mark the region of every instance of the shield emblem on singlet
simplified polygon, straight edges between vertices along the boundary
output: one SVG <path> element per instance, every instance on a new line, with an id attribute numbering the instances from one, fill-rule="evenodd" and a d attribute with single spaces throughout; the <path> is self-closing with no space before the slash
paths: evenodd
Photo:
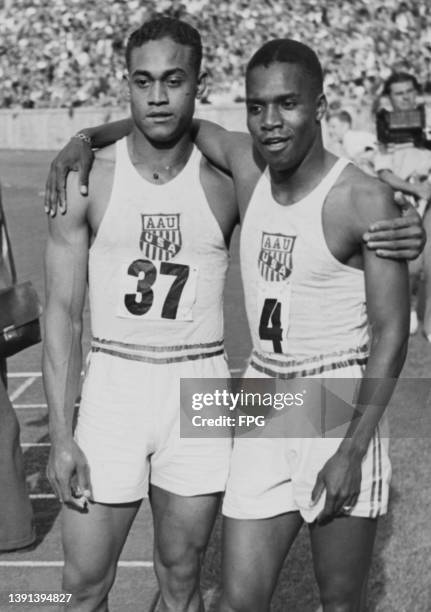
<path id="1" fill-rule="evenodd" d="M 142 230 L 139 245 L 145 256 L 152 260 L 168 261 L 178 254 L 181 248 L 182 244 L 180 225 L 180 214 L 141 214 Z"/>
<path id="2" fill-rule="evenodd" d="M 292 255 L 295 242 L 297 236 L 290 236 L 279 233 L 274 234 L 266 232 L 262 232 L 262 242 L 258 260 L 258 264 L 261 275 L 266 281 L 284 281 L 289 277 L 292 271 Z"/>

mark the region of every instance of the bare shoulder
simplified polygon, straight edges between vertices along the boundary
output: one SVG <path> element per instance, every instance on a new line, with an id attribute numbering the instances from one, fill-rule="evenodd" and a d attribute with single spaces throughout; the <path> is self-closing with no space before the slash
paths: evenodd
<path id="1" fill-rule="evenodd" d="M 349 208 L 351 216 L 361 225 L 367 227 L 371 223 L 378 220 L 393 218 L 399 216 L 399 210 L 394 201 L 393 192 L 392 188 L 378 179 L 367 174 L 357 167 L 350 163 L 343 172 L 338 182 L 334 191 L 337 198 L 342 198 L 345 204 Z"/>
<path id="2" fill-rule="evenodd" d="M 229 160 L 229 165 L 234 175 L 242 168 L 247 168 L 248 174 L 253 173 L 257 160 L 252 139 L 249 133 L 238 131 L 233 131 L 223 130 L 222 135 L 223 141 L 223 145 Z"/>
<path id="3" fill-rule="evenodd" d="M 101 174 L 109 172 L 112 172 L 115 165 L 116 153 L 116 148 L 114 144 L 98 150 L 95 153 L 94 163 L 91 170 L 90 177 L 97 177 Z"/>
<path id="4" fill-rule="evenodd" d="M 203 156 L 201 162 L 200 174 L 202 185 L 206 194 L 210 201 L 216 202 L 219 207 L 231 209 L 235 213 L 237 209 L 234 183 L 232 177 L 222 170 L 216 167 Z"/>
<path id="5" fill-rule="evenodd" d="M 231 186 L 233 187 L 233 181 L 231 176 L 226 172 L 222 169 L 217 167 L 210 162 L 205 156 L 202 156 L 200 170 L 201 168 L 201 177 L 204 181 L 209 180 L 218 182 L 222 185 Z"/>
<path id="6" fill-rule="evenodd" d="M 93 164 L 90 171 L 89 177 L 88 196 L 83 196 L 80 192 L 80 177 L 78 172 L 70 172 L 67 177 L 67 200 L 69 205 L 67 214 L 63 216 L 57 214 L 58 223 L 70 229 L 74 226 L 87 222 L 88 211 L 112 185 L 115 163 L 115 145 L 112 145 L 96 151 Z"/>
<path id="7" fill-rule="evenodd" d="M 259 158 L 254 148 L 252 138 L 248 133 L 240 131 L 230 131 L 218 124 L 210 121 L 200 119 L 195 121 L 194 125 L 195 131 L 195 142 L 205 156 L 213 163 L 219 167 L 228 171 L 233 176 L 237 191 L 242 189 L 244 184 L 248 184 L 259 177 L 260 173 L 260 169 L 265 163 Z"/>
<path id="8" fill-rule="evenodd" d="M 238 205 L 242 216 L 243 216 L 257 184 L 263 173 L 266 167 L 266 163 L 257 150 L 250 135 L 242 132 L 231 132 L 231 137 L 232 145 L 229 151 L 230 155 L 230 166 L 235 183 L 236 190 L 238 198 Z"/>
<path id="9" fill-rule="evenodd" d="M 95 155 L 95 162 L 108 162 L 115 163 L 116 149 L 116 143 L 108 146 L 101 149 L 96 150 Z"/>
<path id="10" fill-rule="evenodd" d="M 112 188 L 116 157 L 116 149 L 115 144 L 113 144 L 97 151 L 96 150 L 94 162 L 89 175 L 89 187 L 88 200 L 90 205 L 98 200 L 106 198 L 106 196 L 110 194 Z"/>
<path id="11" fill-rule="evenodd" d="M 197 143 L 199 147 L 205 144 L 205 140 L 212 142 L 217 142 L 222 145 L 224 150 L 232 154 L 239 153 L 242 151 L 246 151 L 248 146 L 251 146 L 251 137 L 247 132 L 229 130 L 217 123 L 202 119 L 194 120 L 194 137 L 197 138 Z"/>
<path id="12" fill-rule="evenodd" d="M 252 146 L 252 139 L 249 133 L 238 131 L 231 131 L 225 130 L 224 137 L 229 147 L 232 152 L 243 152 L 247 153 Z"/>
<path id="13" fill-rule="evenodd" d="M 203 156 L 200 171 L 200 180 L 209 206 L 219 225 L 224 237 L 226 245 L 229 245 L 232 232 L 238 220 L 238 210 L 233 179 L 228 174 L 215 167 Z"/>
<path id="14" fill-rule="evenodd" d="M 352 204 L 367 207 L 375 206 L 380 200 L 382 204 L 393 204 L 393 191 L 391 187 L 377 178 L 369 175 L 353 164 L 349 164 L 344 171 L 339 182 L 340 187 L 348 190 L 351 197 Z"/>

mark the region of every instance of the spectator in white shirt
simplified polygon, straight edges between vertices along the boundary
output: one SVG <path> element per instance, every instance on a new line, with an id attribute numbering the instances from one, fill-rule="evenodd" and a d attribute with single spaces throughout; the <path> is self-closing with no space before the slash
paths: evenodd
<path id="1" fill-rule="evenodd" d="M 369 174 L 374 174 L 373 169 L 373 158 L 377 148 L 376 136 L 370 132 L 357 130 L 352 130 L 352 118 L 349 112 L 345 110 L 340 110 L 328 116 L 327 120 L 328 134 L 333 146 L 329 146 L 337 155 L 346 157 L 360 167 Z"/>

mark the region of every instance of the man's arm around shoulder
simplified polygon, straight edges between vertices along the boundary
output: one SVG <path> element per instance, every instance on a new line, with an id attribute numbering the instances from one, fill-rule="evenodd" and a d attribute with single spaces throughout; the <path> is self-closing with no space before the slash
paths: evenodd
<path id="1" fill-rule="evenodd" d="M 45 256 L 46 294 L 45 325 L 45 337 L 43 353 L 43 368 L 44 382 L 48 403 L 50 423 L 49 427 L 52 446 L 48 467 L 48 477 L 61 501 L 72 502 L 71 487 L 79 488 L 82 492 L 90 488 L 86 460 L 79 448 L 73 440 L 73 420 L 75 403 L 79 390 L 82 355 L 81 341 L 82 329 L 82 318 L 86 289 L 89 240 L 89 230 L 87 222 L 88 199 L 83 199 L 79 192 L 78 176 L 72 173 L 68 178 L 67 195 L 72 204 L 69 214 L 49 219 L 49 232 Z"/>
<path id="2" fill-rule="evenodd" d="M 193 122 L 193 129 L 192 134 L 197 146 L 206 157 L 216 166 L 227 173 L 232 174 L 234 169 L 235 162 L 252 154 L 252 140 L 249 134 L 244 132 L 232 131 L 227 130 L 218 124 L 206 120 L 196 119 Z"/>
<path id="3" fill-rule="evenodd" d="M 427 200 L 431 197 L 431 189 L 429 184 L 416 183 L 412 183 L 401 178 L 388 169 L 383 169 L 378 171 L 378 177 L 384 182 L 393 188 L 393 189 L 418 198 L 423 198 Z"/>

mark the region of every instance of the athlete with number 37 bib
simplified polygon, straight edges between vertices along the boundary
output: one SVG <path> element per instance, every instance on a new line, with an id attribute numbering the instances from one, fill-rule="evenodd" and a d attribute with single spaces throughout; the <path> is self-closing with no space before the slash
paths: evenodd
<path id="1" fill-rule="evenodd" d="M 204 76 L 200 73 L 201 45 L 199 34 L 186 24 L 167 18 L 149 22 L 130 36 L 126 53 L 134 127 L 130 135 L 98 153 L 91 174 L 91 188 L 88 198 L 81 197 L 76 173 L 69 176 L 67 191 L 71 205 L 70 214 L 51 219 L 46 253 L 47 285 L 46 328 L 44 375 L 49 407 L 52 447 L 48 469 L 51 482 L 63 502 L 64 590 L 73 594 L 70 609 L 82 611 L 108 610 L 108 594 L 114 580 L 118 558 L 141 501 L 149 492 L 154 520 L 155 568 L 161 591 L 159 610 L 202 610 L 198 579 L 201 559 L 215 519 L 221 493 L 226 485 L 232 439 L 179 438 L 180 378 L 227 378 L 229 374 L 223 346 L 223 291 L 228 262 L 228 243 L 237 218 L 232 180 L 209 164 L 195 146 L 190 137 L 195 98 L 204 89 Z M 81 345 L 82 319 L 88 269 L 92 343 L 74 437 L 72 423 L 82 364 Z"/>

